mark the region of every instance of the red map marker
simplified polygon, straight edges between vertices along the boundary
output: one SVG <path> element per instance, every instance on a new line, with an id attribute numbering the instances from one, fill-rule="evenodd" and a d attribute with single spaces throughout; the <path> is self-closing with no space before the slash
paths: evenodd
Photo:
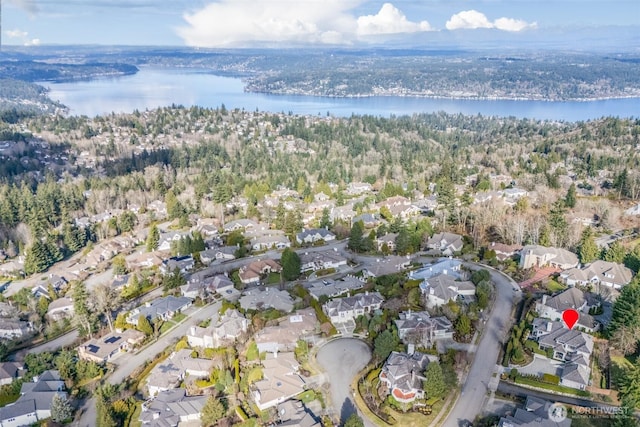
<path id="1" fill-rule="evenodd" d="M 566 326 L 570 329 L 572 329 L 577 322 L 579 318 L 579 313 L 577 310 L 573 309 L 568 309 L 562 312 L 562 318 Z"/>

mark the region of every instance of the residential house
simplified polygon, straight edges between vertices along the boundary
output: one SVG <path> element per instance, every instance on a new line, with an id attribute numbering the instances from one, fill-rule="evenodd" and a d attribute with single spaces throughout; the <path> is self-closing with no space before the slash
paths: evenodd
<path id="1" fill-rule="evenodd" d="M 353 204 L 347 204 L 343 206 L 337 206 L 331 209 L 330 215 L 331 221 L 343 221 L 351 223 L 352 219 L 356 216 L 356 212 L 353 209 Z"/>
<path id="2" fill-rule="evenodd" d="M 490 246 L 487 249 L 495 252 L 496 258 L 500 261 L 504 261 L 508 259 L 513 259 L 517 255 L 519 255 L 522 249 L 522 245 L 508 245 L 503 243 L 495 242 L 491 242 Z"/>
<path id="3" fill-rule="evenodd" d="M 416 270 L 410 272 L 408 276 L 410 280 L 424 280 L 443 274 L 448 275 L 456 279 L 462 279 L 461 269 L 462 263 L 459 259 L 445 258 L 439 258 L 436 262 L 429 264 L 424 264 L 424 266 Z"/>
<path id="4" fill-rule="evenodd" d="M 306 252 L 299 255 L 301 262 L 301 272 L 323 270 L 332 268 L 337 269 L 341 266 L 347 265 L 347 259 L 341 255 L 337 251 L 325 250 L 327 251 L 315 252 Z"/>
<path id="5" fill-rule="evenodd" d="M 561 279 L 569 286 L 581 285 L 586 286 L 591 284 L 596 285 L 602 285 L 610 288 L 619 289 L 631 282 L 633 272 L 628 268 L 621 264 L 601 260 L 597 260 L 581 268 L 574 268 L 564 271 L 560 274 Z"/>
<path id="6" fill-rule="evenodd" d="M 335 240 L 336 238 L 335 234 L 326 229 L 322 228 L 316 228 L 312 229 L 308 229 L 304 230 L 296 235 L 296 241 L 300 244 L 313 244 L 320 241 L 327 242 Z"/>
<path id="7" fill-rule="evenodd" d="M 395 400 L 402 403 L 409 403 L 425 397 L 423 386 L 423 382 L 428 379 L 424 377 L 424 373 L 429 363 L 436 363 L 431 361 L 428 355 L 418 352 L 410 354 L 393 351 L 386 360 L 379 375 L 380 381 L 386 385 L 388 391 Z"/>
<path id="8" fill-rule="evenodd" d="M 34 377 L 33 382 L 26 382 L 22 384 L 20 396 L 16 402 L 0 408 L 0 426 L 5 427 L 16 427 L 29 426 L 51 417 L 51 404 L 54 396 L 59 395 L 65 398 L 68 396 L 64 390 L 64 384 L 57 370 L 48 370 L 38 376 Z"/>
<path id="9" fill-rule="evenodd" d="M 0 385 L 7 385 L 12 383 L 13 381 L 22 377 L 24 373 L 24 367 L 22 363 L 16 362 L 0 362 Z"/>
<path id="10" fill-rule="evenodd" d="M 145 339 L 145 334 L 134 329 L 127 329 L 121 332 L 117 332 L 110 333 L 100 338 L 93 338 L 78 347 L 78 354 L 79 358 L 100 363 L 105 363 L 111 360 L 117 355 L 122 352 L 128 351 L 141 343 Z"/>
<path id="11" fill-rule="evenodd" d="M 129 255 L 125 259 L 129 270 L 135 270 L 145 268 L 159 267 L 165 259 L 155 252 L 140 252 Z"/>
<path id="12" fill-rule="evenodd" d="M 323 296 L 326 296 L 330 298 L 341 296 L 362 288 L 367 282 L 361 278 L 352 275 L 348 275 L 338 280 L 326 279 L 312 282 L 308 290 L 312 297 L 318 300 Z"/>
<path id="13" fill-rule="evenodd" d="M 354 224 L 358 222 L 362 222 L 365 228 L 373 228 L 379 225 L 381 221 L 379 214 L 363 213 L 363 214 L 353 217 L 352 224 Z"/>
<path id="14" fill-rule="evenodd" d="M 376 262 L 362 270 L 364 278 L 374 278 L 397 273 L 406 270 L 410 265 L 410 258 L 406 256 L 387 256 L 383 258 L 376 259 Z"/>
<path id="15" fill-rule="evenodd" d="M 520 188 L 512 187 L 514 188 L 508 188 L 503 191 L 504 199 L 507 204 L 514 205 L 520 198 L 528 196 L 529 193 L 525 190 Z"/>
<path id="16" fill-rule="evenodd" d="M 584 389 L 589 385 L 590 371 L 590 358 L 593 351 L 593 338 L 589 335 L 574 329 L 568 329 L 563 322 L 553 321 L 536 317 L 533 322 L 531 335 L 538 343 L 540 349 L 545 350 L 549 349 L 552 353 L 552 358 L 558 360 L 564 361 L 560 377 L 560 384 L 570 387 L 580 389 Z"/>
<path id="17" fill-rule="evenodd" d="M 204 328 L 197 326 L 191 326 L 186 335 L 189 345 L 192 347 L 215 348 L 223 346 L 236 340 L 243 334 L 247 332 L 248 325 L 248 321 L 241 313 L 234 309 L 227 309 L 211 326 Z"/>
<path id="18" fill-rule="evenodd" d="M 59 298 L 51 302 L 48 307 L 46 315 L 47 318 L 53 321 L 57 321 L 61 320 L 65 318 L 69 318 L 73 317 L 74 313 L 74 305 L 72 299 L 67 297 L 62 297 L 64 298 Z"/>
<path id="19" fill-rule="evenodd" d="M 147 205 L 147 210 L 153 212 L 155 217 L 159 219 L 163 219 L 167 217 L 167 210 L 166 203 L 163 202 L 158 200 L 153 201 Z"/>
<path id="20" fill-rule="evenodd" d="M 4 339 L 11 340 L 21 338 L 29 334 L 34 330 L 30 322 L 9 318 L 0 318 L 0 339 Z"/>
<path id="21" fill-rule="evenodd" d="M 501 418 L 497 427 L 570 427 L 573 419 L 565 418 L 560 421 L 552 417 L 553 413 L 552 403 L 532 396 L 527 396 L 524 408 L 517 408 L 513 413 Z"/>
<path id="22" fill-rule="evenodd" d="M 129 280 L 131 276 L 130 274 L 125 274 L 123 275 L 115 275 L 111 283 L 111 288 L 119 292 L 123 290 L 127 285 L 128 287 Z"/>
<path id="23" fill-rule="evenodd" d="M 143 404 L 139 419 L 143 427 L 176 427 L 184 425 L 199 425 L 199 422 L 202 410 L 208 398 L 204 395 L 192 396 L 187 396 L 185 389 L 179 388 L 160 392 L 154 397 Z"/>
<path id="24" fill-rule="evenodd" d="M 252 289 L 244 292 L 239 301 L 242 309 L 247 310 L 262 310 L 270 308 L 273 308 L 287 313 L 292 311 L 294 307 L 294 301 L 288 292 L 284 290 L 280 290 L 272 287 L 267 287 L 262 289 L 258 288 Z"/>
<path id="25" fill-rule="evenodd" d="M 576 255 L 571 252 L 561 248 L 550 247 L 546 247 L 538 245 L 527 245 L 521 250 L 520 257 L 520 269 L 526 269 L 536 267 L 542 267 L 549 266 L 563 270 L 566 270 L 578 266 L 578 259 Z"/>
<path id="26" fill-rule="evenodd" d="M 251 246 L 254 251 L 262 251 L 271 249 L 275 249 L 282 250 L 292 245 L 288 238 L 284 235 L 276 234 L 271 235 L 265 235 L 259 236 L 252 238 L 250 242 Z"/>
<path id="27" fill-rule="evenodd" d="M 634 206 L 624 211 L 625 215 L 632 216 L 640 216 L 640 204 L 638 204 Z"/>
<path id="28" fill-rule="evenodd" d="M 456 281 L 453 277 L 446 274 L 442 274 L 437 276 L 427 279 L 420 284 L 420 289 L 426 300 L 427 307 L 434 307 L 443 305 L 451 301 L 455 301 L 460 297 L 471 296 L 475 295 L 476 288 L 472 282 L 466 281 Z"/>
<path id="29" fill-rule="evenodd" d="M 254 339 L 260 352 L 267 352 L 276 353 L 290 351 L 294 351 L 297 344 L 298 340 L 312 337 L 318 333 L 319 325 L 315 312 L 311 307 L 307 309 L 299 310 L 294 314 L 287 316 L 279 321 L 278 325 L 265 327 L 255 334 Z"/>
<path id="30" fill-rule="evenodd" d="M 235 259 L 235 254 L 239 247 L 237 246 L 224 246 L 206 250 L 199 253 L 200 255 L 201 262 L 206 265 L 210 264 L 216 260 L 220 261 L 229 260 Z"/>
<path id="31" fill-rule="evenodd" d="M 568 309 L 573 309 L 579 312 L 580 316 L 575 326 L 588 332 L 592 332 L 598 329 L 599 326 L 593 317 L 588 314 L 590 308 L 600 305 L 596 298 L 588 294 L 577 288 L 571 287 L 552 297 L 547 295 L 543 295 L 542 299 L 536 303 L 536 310 L 540 317 L 558 321 L 562 320 L 562 313 Z"/>
<path id="32" fill-rule="evenodd" d="M 185 255 L 183 256 L 178 256 L 163 260 L 160 270 L 163 275 L 172 274 L 177 269 L 183 274 L 184 274 L 193 269 L 195 265 L 194 258 L 190 255 Z"/>
<path id="33" fill-rule="evenodd" d="M 263 276 L 265 276 L 273 272 L 279 273 L 282 268 L 276 261 L 269 259 L 259 260 L 251 262 L 251 263 L 240 268 L 238 272 L 239 277 L 242 283 L 247 284 L 258 284 Z"/>
<path id="34" fill-rule="evenodd" d="M 367 292 L 348 297 L 335 299 L 324 304 L 322 308 L 330 319 L 332 323 L 340 323 L 349 321 L 354 319 L 360 315 L 368 313 L 372 313 L 376 310 L 380 309 L 381 305 L 384 299 L 379 292 Z"/>
<path id="35" fill-rule="evenodd" d="M 147 379 L 146 385 L 149 396 L 154 396 L 164 391 L 177 388 L 182 381 L 188 376 L 196 378 L 200 378 L 209 377 L 209 374 L 215 363 L 212 359 L 191 358 L 192 349 L 183 349 L 174 352 L 163 362 L 155 366 L 151 371 Z"/>
<path id="36" fill-rule="evenodd" d="M 382 251 L 386 244 L 387 251 L 391 252 L 395 251 L 396 245 L 395 241 L 399 233 L 387 233 L 382 236 L 375 239 L 376 246 L 378 251 Z"/>
<path id="37" fill-rule="evenodd" d="M 245 231 L 258 228 L 258 224 L 254 221 L 249 219 L 241 219 L 237 220 L 231 221 L 223 225 L 223 231 L 228 232 L 240 230 Z"/>
<path id="38" fill-rule="evenodd" d="M 420 213 L 421 209 L 413 205 L 409 199 L 405 197 L 401 196 L 394 196 L 375 204 L 380 209 L 386 207 L 390 212 L 394 218 L 400 217 L 401 219 L 405 220 Z"/>
<path id="39" fill-rule="evenodd" d="M 453 339 L 453 326 L 451 321 L 444 316 L 432 317 L 425 311 L 415 312 L 409 311 L 399 313 L 399 319 L 394 321 L 397 327 L 400 340 L 407 344 L 415 344 L 426 348 L 431 347 L 436 340 Z"/>
<path id="40" fill-rule="evenodd" d="M 277 414 L 279 422 L 277 425 L 283 427 L 320 427 L 321 423 L 315 415 L 300 401 L 292 399 L 289 399 L 277 406 Z"/>
<path id="41" fill-rule="evenodd" d="M 157 318 L 159 318 L 165 321 L 170 319 L 174 316 L 192 305 L 194 299 L 186 297 L 175 297 L 170 295 L 166 297 L 158 298 L 132 310 L 126 320 L 130 324 L 137 326 L 139 317 L 144 316 L 152 322 Z"/>
<path id="42" fill-rule="evenodd" d="M 427 240 L 426 245 L 427 249 L 437 251 L 443 255 L 448 256 L 452 256 L 454 253 L 459 252 L 463 249 L 464 244 L 462 236 L 454 233 L 443 232 L 434 234 L 431 238 Z"/>
<path id="43" fill-rule="evenodd" d="M 190 277 L 189 281 L 184 285 L 180 287 L 181 293 L 182 296 L 195 299 L 199 297 L 204 298 L 215 293 L 224 294 L 226 291 L 234 288 L 234 284 L 227 276 L 220 274 L 212 276 L 206 276 L 202 277 L 194 275 Z"/>
<path id="44" fill-rule="evenodd" d="M 171 244 L 179 242 L 182 238 L 186 238 L 187 236 L 191 236 L 190 232 L 183 232 L 172 231 L 168 232 L 162 232 L 161 231 L 157 249 L 159 251 L 171 251 Z"/>
<path id="45" fill-rule="evenodd" d="M 368 183 L 358 182 L 352 182 L 347 185 L 345 192 L 346 194 L 351 196 L 358 195 L 371 192 L 372 190 L 372 185 Z"/>
<path id="46" fill-rule="evenodd" d="M 262 361 L 263 369 L 263 379 L 255 382 L 251 385 L 253 399 L 260 410 L 263 411 L 269 408 L 280 404 L 304 391 L 307 385 L 306 382 L 299 372 L 299 365 L 292 352 L 285 352 L 283 353 L 267 353 L 266 359 Z"/>

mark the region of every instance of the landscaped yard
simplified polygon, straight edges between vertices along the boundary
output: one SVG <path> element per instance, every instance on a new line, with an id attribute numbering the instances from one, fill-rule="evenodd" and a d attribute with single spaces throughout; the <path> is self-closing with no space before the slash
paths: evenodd
<path id="1" fill-rule="evenodd" d="M 567 287 L 563 285 L 554 280 L 549 280 L 545 285 L 548 291 L 552 292 L 550 293 L 555 293 L 563 290 Z"/>
<path id="2" fill-rule="evenodd" d="M 571 394 L 579 396 L 590 396 L 590 393 L 586 391 L 574 389 L 566 386 L 544 383 L 538 380 L 518 376 L 515 382 L 518 384 L 528 385 L 562 393 Z"/>

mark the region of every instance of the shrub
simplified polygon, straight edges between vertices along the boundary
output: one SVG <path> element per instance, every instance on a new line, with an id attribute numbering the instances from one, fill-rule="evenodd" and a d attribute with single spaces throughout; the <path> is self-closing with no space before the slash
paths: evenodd
<path id="1" fill-rule="evenodd" d="M 557 376 L 552 374 L 544 373 L 542 377 L 541 381 L 545 383 L 552 384 L 556 385 L 560 383 L 560 377 Z"/>

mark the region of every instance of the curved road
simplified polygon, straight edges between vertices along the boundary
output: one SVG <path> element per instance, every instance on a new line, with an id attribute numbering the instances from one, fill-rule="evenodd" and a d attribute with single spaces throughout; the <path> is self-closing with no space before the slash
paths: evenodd
<path id="1" fill-rule="evenodd" d="M 454 407 L 448 415 L 442 426 L 447 427 L 460 427 L 474 421 L 477 414 L 482 414 L 488 389 L 488 385 L 496 366 L 500 349 L 514 321 L 511 316 L 512 310 L 520 296 L 519 288 L 512 279 L 501 273 L 488 267 L 469 263 L 465 263 L 466 267 L 472 269 L 486 268 L 490 273 L 496 289 L 496 298 L 489 318 L 486 323 L 481 340 L 478 345 L 473 363 L 462 386 L 461 393 Z"/>
<path id="2" fill-rule="evenodd" d="M 350 385 L 358 373 L 365 367 L 372 357 L 371 350 L 368 345 L 359 339 L 351 338 L 341 338 L 329 342 L 319 349 L 316 356 L 317 362 L 326 372 L 330 382 L 331 399 L 334 410 L 333 419 L 340 419 L 341 424 L 353 413 L 357 411 L 355 404 L 352 398 Z M 370 427 L 367 419 L 363 417 L 367 426 Z"/>

